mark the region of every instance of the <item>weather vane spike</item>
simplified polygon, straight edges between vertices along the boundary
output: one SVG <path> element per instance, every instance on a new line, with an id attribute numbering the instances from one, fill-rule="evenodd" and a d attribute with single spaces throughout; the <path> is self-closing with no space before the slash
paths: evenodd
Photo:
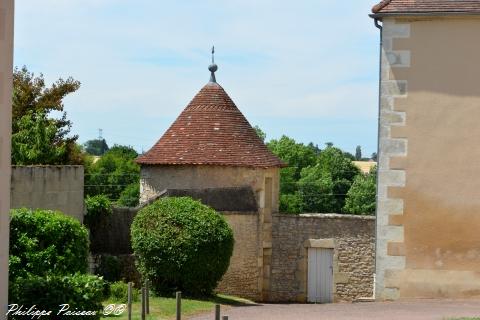
<path id="1" fill-rule="evenodd" d="M 211 73 L 210 80 L 210 82 L 216 83 L 215 72 L 216 70 L 217 72 L 218 67 L 214 62 L 214 52 L 215 54 L 214 46 L 212 46 L 212 51 L 211 49 L 212 57 L 212 63 L 208 68 Z"/>

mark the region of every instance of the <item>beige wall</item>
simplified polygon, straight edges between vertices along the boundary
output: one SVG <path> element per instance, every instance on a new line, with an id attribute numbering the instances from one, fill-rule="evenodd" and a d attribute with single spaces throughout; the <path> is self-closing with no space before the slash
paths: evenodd
<path id="1" fill-rule="evenodd" d="M 9 217 L 10 199 L 9 195 L 10 189 L 10 142 L 11 120 L 11 101 L 13 58 L 13 34 L 14 0 L 0 0 L 0 315 L 6 314 L 6 308 L 8 301 L 8 249 L 9 227 Z"/>
<path id="2" fill-rule="evenodd" d="M 194 189 L 228 187 L 251 186 L 255 194 L 260 208 L 264 207 L 265 178 L 270 176 L 273 180 L 273 195 L 274 211 L 278 213 L 279 168 L 263 169 L 259 168 L 235 167 L 227 166 L 175 165 L 169 166 L 142 166 L 141 170 L 140 201 L 142 203 L 165 189 L 188 188 Z"/>
<path id="3" fill-rule="evenodd" d="M 471 297 L 480 296 L 480 195 L 480 164 L 477 160 L 480 156 L 480 84 L 480 40 L 480 18 L 384 19 L 384 45 L 381 108 L 382 112 L 379 169 L 378 250 L 377 254 L 378 288 L 379 298 L 388 299 L 419 297 Z"/>
<path id="4" fill-rule="evenodd" d="M 25 207 L 35 209 L 47 209 L 60 211 L 83 222 L 84 210 L 84 170 L 83 166 L 13 166 L 11 180 L 11 208 L 18 208 Z"/>
<path id="5" fill-rule="evenodd" d="M 255 211 L 254 213 L 223 213 L 234 234 L 235 244 L 229 267 L 218 286 L 217 291 L 222 293 L 234 295 L 255 300 L 261 300 L 261 289 L 258 285 L 259 274 L 258 259 L 260 255 L 259 242 L 260 231 L 259 216 Z"/>

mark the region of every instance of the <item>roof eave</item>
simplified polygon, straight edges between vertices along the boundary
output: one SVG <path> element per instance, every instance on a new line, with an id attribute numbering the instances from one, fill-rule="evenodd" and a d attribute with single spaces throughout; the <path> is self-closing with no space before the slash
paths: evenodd
<path id="1" fill-rule="evenodd" d="M 459 12 L 452 11 L 448 12 L 401 12 L 375 13 L 369 14 L 369 17 L 380 20 L 386 17 L 432 17 L 455 16 L 480 16 L 480 12 Z"/>
<path id="2" fill-rule="evenodd" d="M 136 163 L 142 166 L 211 166 L 228 167 L 232 167 L 255 168 L 260 168 L 264 169 L 273 168 L 281 168 L 288 167 L 288 165 L 282 162 L 283 163 L 272 165 L 257 165 L 239 164 L 217 163 L 172 163 L 144 162 L 139 162 L 137 161 Z"/>

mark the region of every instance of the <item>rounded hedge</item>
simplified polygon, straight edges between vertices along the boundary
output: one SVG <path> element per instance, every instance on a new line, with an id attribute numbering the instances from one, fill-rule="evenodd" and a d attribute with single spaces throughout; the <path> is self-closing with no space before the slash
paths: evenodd
<path id="1" fill-rule="evenodd" d="M 11 210 L 10 235 L 10 244 L 9 271 L 11 279 L 33 275 L 42 276 L 48 274 L 57 274 L 61 275 L 86 272 L 88 268 L 88 260 L 89 239 L 87 229 L 78 221 L 59 212 L 47 210 L 31 210 L 26 208 Z"/>
<path id="2" fill-rule="evenodd" d="M 170 198 L 163 198 L 140 210 L 133 222 L 131 230 L 132 246 L 138 261 L 139 270 L 143 277 L 151 281 L 153 290 L 159 294 L 171 293 L 179 290 L 188 295 L 203 296 L 211 294 L 228 268 L 233 249 L 234 242 L 233 233 L 223 216 L 218 213 L 213 209 L 197 201 L 187 197 Z"/>

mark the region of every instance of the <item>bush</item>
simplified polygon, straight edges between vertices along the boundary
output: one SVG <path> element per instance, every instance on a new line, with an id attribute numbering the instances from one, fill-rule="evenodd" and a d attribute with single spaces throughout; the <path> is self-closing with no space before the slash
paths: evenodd
<path id="1" fill-rule="evenodd" d="M 85 200 L 86 214 L 88 218 L 95 218 L 104 215 L 108 215 L 113 212 L 111 200 L 107 196 L 102 194 L 103 195 L 87 196 Z"/>
<path id="2" fill-rule="evenodd" d="M 228 267 L 234 244 L 233 233 L 224 218 L 213 209 L 187 197 L 163 198 L 140 210 L 133 222 L 131 231 L 132 247 L 138 259 L 138 266 L 143 278 L 151 281 L 153 291 L 158 294 L 169 293 L 179 290 L 189 295 L 198 296 L 210 295 Z"/>
<path id="3" fill-rule="evenodd" d="M 47 210 L 16 209 L 11 211 L 10 234 L 10 255 L 9 260 L 10 278 L 15 279 L 19 277 L 25 278 L 30 274 L 41 276 L 48 274 L 70 274 L 78 272 L 85 273 L 88 267 L 88 252 L 89 242 L 87 229 L 76 220 L 61 213 Z"/>
<path id="4" fill-rule="evenodd" d="M 65 276 L 59 275 L 51 275 L 43 276 L 31 275 L 24 278 L 19 278 L 15 279 L 10 283 L 9 290 L 9 300 L 13 303 L 24 306 L 28 309 L 31 306 L 36 305 L 38 310 L 52 310 L 51 317 L 55 319 L 70 319 L 72 316 L 63 315 L 57 316 L 58 311 L 62 308 L 59 304 L 70 304 L 68 311 L 89 311 L 96 312 L 96 315 L 82 316 L 73 316 L 76 319 L 99 319 L 101 314 L 102 305 L 101 303 L 104 298 L 103 291 L 104 282 L 101 278 L 91 275 L 81 274 L 77 274 Z M 9 316 L 9 319 L 24 319 L 29 317 L 13 316 Z"/>
<path id="5" fill-rule="evenodd" d="M 125 283 L 121 281 L 117 281 L 119 282 L 112 283 L 110 286 L 110 298 L 112 302 L 123 303 L 127 303 L 128 301 L 128 284 Z M 133 301 L 138 301 L 139 299 L 139 290 L 134 288 L 133 287 L 132 294 Z"/>
<path id="6" fill-rule="evenodd" d="M 376 173 L 372 170 L 370 174 L 366 175 L 361 174 L 356 177 L 350 189 L 347 194 L 346 203 L 343 210 L 347 213 L 361 215 L 374 215 L 376 207 Z"/>
<path id="7" fill-rule="evenodd" d="M 138 206 L 139 202 L 140 192 L 140 184 L 137 182 L 129 185 L 121 192 L 120 197 L 117 202 L 117 205 L 127 207 L 134 207 Z"/>

